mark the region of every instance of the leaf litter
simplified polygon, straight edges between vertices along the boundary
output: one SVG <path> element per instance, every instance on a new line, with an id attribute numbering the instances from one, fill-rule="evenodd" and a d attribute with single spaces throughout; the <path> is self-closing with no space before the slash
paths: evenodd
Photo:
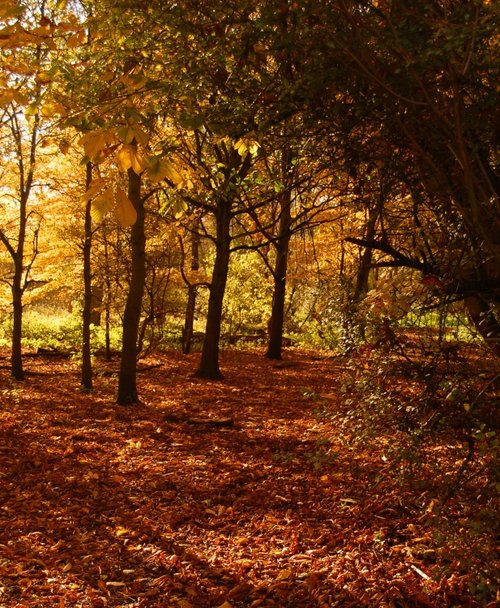
<path id="1" fill-rule="evenodd" d="M 134 408 L 114 405 L 117 362 L 96 364 L 95 389 L 91 394 L 78 391 L 79 372 L 76 362 L 39 357 L 27 361 L 27 381 L 18 385 L 1 368 L 0 448 L 0 605 L 7 607 L 77 606 L 98 608 L 111 606 L 201 608 L 275 607 L 420 608 L 495 606 L 494 581 L 480 569 L 487 563 L 492 573 L 499 566 L 491 526 L 484 524 L 493 509 L 491 502 L 481 501 L 481 474 L 476 475 L 439 510 L 440 492 L 457 464 L 449 459 L 462 454 L 454 437 L 429 442 L 418 460 L 395 458 L 408 442 L 406 433 L 394 426 L 379 427 L 371 434 L 361 435 L 355 394 L 349 389 L 353 372 L 344 359 L 290 351 L 288 365 L 276 365 L 251 350 L 223 352 L 224 381 L 209 382 L 192 378 L 197 355 L 157 354 L 139 380 L 142 403 Z M 470 537 L 475 546 L 460 547 L 460 539 L 481 512 L 484 521 Z M 394 383 L 411 398 L 415 388 L 401 377 Z M 232 421 L 219 427 L 210 422 Z"/>

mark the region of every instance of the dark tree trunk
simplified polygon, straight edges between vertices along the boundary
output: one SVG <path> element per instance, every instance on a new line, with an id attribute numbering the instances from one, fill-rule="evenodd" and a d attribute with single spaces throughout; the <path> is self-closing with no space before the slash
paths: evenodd
<path id="1" fill-rule="evenodd" d="M 13 279 L 12 288 L 13 318 L 13 324 L 11 350 L 11 374 L 17 380 L 24 380 L 24 373 L 22 359 L 22 331 L 23 311 L 22 298 L 23 294 L 22 283 L 23 270 L 22 259 L 22 253 L 19 259 L 15 259 L 15 271 Z"/>
<path id="2" fill-rule="evenodd" d="M 104 282 L 105 288 L 103 296 L 104 303 L 105 325 L 105 357 L 107 361 L 111 360 L 111 341 L 110 337 L 111 321 L 111 282 L 109 258 L 108 245 L 108 236 L 106 230 L 106 226 L 104 223 L 104 242 L 105 276 Z"/>
<path id="3" fill-rule="evenodd" d="M 289 146 L 282 151 L 281 162 L 281 177 L 285 188 L 280 195 L 280 217 L 278 233 L 278 237 L 275 243 L 276 258 L 273 273 L 274 286 L 271 315 L 269 322 L 269 334 L 267 351 L 265 357 L 278 360 L 282 358 L 282 350 L 287 272 L 291 227 L 292 173 L 293 169 L 292 160 L 292 151 Z"/>
<path id="4" fill-rule="evenodd" d="M 22 300 L 24 292 L 24 287 L 23 283 L 27 279 L 28 269 L 25 276 L 24 259 L 27 222 L 27 205 L 33 177 L 32 171 L 30 171 L 27 181 L 26 186 L 24 186 L 21 179 L 21 188 L 18 240 L 16 249 L 11 251 L 14 267 L 14 273 L 12 284 L 13 324 L 11 351 L 11 374 L 17 380 L 24 380 L 24 373 L 22 359 L 22 339 L 23 307 Z"/>
<path id="5" fill-rule="evenodd" d="M 364 248 L 362 252 L 357 270 L 355 283 L 353 291 L 348 298 L 343 315 L 343 336 L 344 350 L 347 354 L 354 348 L 357 341 L 360 337 L 364 341 L 366 333 L 366 324 L 365 320 L 360 318 L 359 311 L 360 304 L 368 291 L 368 285 L 373 257 L 373 249 L 369 248 Z M 383 195 L 382 190 L 378 208 L 369 208 L 368 213 L 368 218 L 365 230 L 365 239 L 372 241 L 375 237 L 377 224 L 380 214 L 380 209 L 383 203 Z"/>
<path id="6" fill-rule="evenodd" d="M 280 235 L 276 245 L 276 261 L 273 274 L 274 286 L 271 315 L 269 325 L 269 337 L 267 350 L 265 356 L 271 359 L 282 359 L 282 346 L 283 336 L 286 284 L 290 235 L 290 205 L 288 204 L 282 208 L 282 215 L 280 223 Z"/>
<path id="7" fill-rule="evenodd" d="M 83 258 L 84 301 L 82 315 L 82 351 L 81 384 L 83 389 L 88 390 L 92 390 L 93 386 L 91 356 L 91 334 L 90 329 L 92 308 L 91 261 L 92 232 L 91 217 L 90 213 L 91 209 L 91 200 L 88 200 L 85 208 Z M 92 163 L 89 161 L 86 166 L 86 191 L 89 188 L 92 181 Z"/>
<path id="8" fill-rule="evenodd" d="M 128 195 L 137 212 L 137 219 L 132 227 L 131 236 L 132 263 L 131 280 L 124 313 L 121 362 L 119 376 L 117 404 L 126 405 L 139 403 L 136 382 L 137 360 L 137 342 L 146 272 L 145 257 L 145 233 L 144 226 L 145 214 L 144 205 L 141 196 L 141 177 L 129 168 L 128 173 L 129 184 Z"/>
<path id="9" fill-rule="evenodd" d="M 194 325 L 197 291 L 197 286 L 193 284 L 188 284 L 188 297 L 186 306 L 184 327 L 182 333 L 182 350 L 183 354 L 189 354 L 191 350 Z M 199 270 L 199 258 L 200 236 L 195 232 L 193 232 L 191 238 L 191 246 L 192 250 L 191 255 L 191 271 L 195 272 Z"/>
<path id="10" fill-rule="evenodd" d="M 231 237 L 230 232 L 231 210 L 231 201 L 223 199 L 218 202 L 216 213 L 216 252 L 210 289 L 205 335 L 199 367 L 195 375 L 200 378 L 213 379 L 219 379 L 223 377 L 219 367 L 219 345 L 221 329 L 223 302 L 229 267 Z"/>

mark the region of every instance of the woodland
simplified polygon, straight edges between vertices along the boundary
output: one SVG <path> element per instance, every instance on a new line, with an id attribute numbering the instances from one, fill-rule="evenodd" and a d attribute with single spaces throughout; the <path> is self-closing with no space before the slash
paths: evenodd
<path id="1" fill-rule="evenodd" d="M 0 19 L 0 606 L 235 608 L 463 608 L 499 606 L 498 409 L 500 402 L 500 220 L 498 156 L 499 9 L 491 0 L 228 0 L 205 3 L 189 0 L 1 0 Z"/>

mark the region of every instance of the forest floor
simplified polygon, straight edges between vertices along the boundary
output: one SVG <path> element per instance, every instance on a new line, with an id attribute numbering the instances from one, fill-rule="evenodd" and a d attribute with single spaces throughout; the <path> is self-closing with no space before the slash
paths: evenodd
<path id="1" fill-rule="evenodd" d="M 495 575 L 500 569 L 494 531 L 499 518 L 493 490 L 495 434 L 476 420 L 478 402 L 494 408 L 493 362 L 482 355 L 441 362 L 447 368 L 430 376 L 424 364 L 413 366 L 406 359 L 365 353 L 351 358 L 289 350 L 283 363 L 268 361 L 256 350 L 222 352 L 223 381 L 203 381 L 192 377 L 199 355 L 161 354 L 142 361 L 138 381 L 142 405 L 124 408 L 115 404 L 117 362 L 96 361 L 94 392 L 80 392 L 78 361 L 46 356 L 25 357 L 26 380 L 19 384 L 9 378 L 7 352 L 0 361 L 0 607 L 136 607 L 217 608 L 259 607 L 318 608 L 342 607 L 433 608 L 496 606 Z"/>

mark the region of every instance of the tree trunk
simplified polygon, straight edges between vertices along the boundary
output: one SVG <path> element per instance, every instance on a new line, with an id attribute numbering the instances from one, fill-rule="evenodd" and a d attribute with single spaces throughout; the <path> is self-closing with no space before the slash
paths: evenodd
<path id="1" fill-rule="evenodd" d="M 360 318 L 359 311 L 360 303 L 366 295 L 368 291 L 368 285 L 373 257 L 373 249 L 369 248 L 364 248 L 362 252 L 357 270 L 355 283 L 353 291 L 348 298 L 343 314 L 343 336 L 344 352 L 347 354 L 352 351 L 355 346 L 358 339 L 365 340 L 366 332 L 366 322 L 364 318 Z M 381 192 L 377 207 L 368 207 L 368 218 L 365 229 L 365 236 L 366 240 L 374 240 L 376 233 L 376 229 L 383 201 L 384 190 L 381 187 Z"/>
<path id="2" fill-rule="evenodd" d="M 292 150 L 287 146 L 282 152 L 281 165 L 281 177 L 285 188 L 280 195 L 280 218 L 277 241 L 275 243 L 276 256 L 275 267 L 273 272 L 274 286 L 271 316 L 269 322 L 269 336 L 267 350 L 265 354 L 267 358 L 279 360 L 282 358 L 282 349 L 287 272 L 289 249 L 291 234 L 291 223 L 292 177 L 291 173 L 293 169 L 292 160 Z"/>
<path id="3" fill-rule="evenodd" d="M 216 213 L 216 253 L 210 289 L 205 335 L 199 367 L 195 375 L 196 377 L 210 379 L 219 379 L 223 377 L 219 367 L 219 345 L 221 329 L 223 302 L 229 267 L 231 237 L 230 236 L 231 201 L 223 199 L 218 202 Z"/>
<path id="4" fill-rule="evenodd" d="M 13 279 L 12 288 L 13 318 L 13 324 L 11 348 L 11 374 L 17 380 L 24 380 L 24 373 L 22 361 L 22 326 L 23 316 L 22 295 L 23 297 L 22 280 L 23 269 L 22 260 L 22 252 L 19 257 L 15 260 L 15 271 Z"/>
<path id="5" fill-rule="evenodd" d="M 267 358 L 280 360 L 282 357 L 282 348 L 286 287 L 286 283 L 288 259 L 288 252 L 290 237 L 289 225 L 290 215 L 290 207 L 288 204 L 287 209 L 288 223 L 284 232 L 280 234 L 279 240 L 276 244 L 276 259 L 275 268 L 273 273 L 274 287 L 272 305 L 272 310 L 269 325 L 269 337 L 267 350 L 265 355 Z M 283 224 L 285 213 L 285 208 L 281 219 Z"/>
<path id="6" fill-rule="evenodd" d="M 108 243 L 108 237 L 105 223 L 104 225 L 104 241 L 103 239 L 104 247 L 105 271 L 104 285 L 105 287 L 103 296 L 105 316 L 105 357 L 107 361 L 111 361 L 111 341 L 110 337 L 111 323 L 111 283 L 109 258 Z"/>
<path id="7" fill-rule="evenodd" d="M 129 168 L 128 173 L 129 184 L 128 195 L 137 212 L 137 219 L 132 227 L 131 236 L 132 263 L 131 280 L 124 313 L 121 362 L 119 374 L 118 394 L 117 401 L 118 405 L 126 405 L 139 403 L 136 384 L 137 350 L 137 342 L 146 272 L 145 257 L 145 233 L 144 226 L 145 214 L 144 205 L 141 196 L 141 177 Z"/>
<path id="8" fill-rule="evenodd" d="M 81 384 L 82 388 L 86 390 L 92 390 L 93 386 L 91 356 L 91 335 L 90 331 L 92 298 L 91 271 L 91 258 L 92 230 L 90 210 L 91 210 L 91 200 L 88 200 L 85 209 L 84 232 L 83 259 L 84 301 L 82 315 L 82 351 Z M 89 161 L 86 166 L 86 191 L 89 188 L 92 181 L 92 163 Z"/>
<path id="9" fill-rule="evenodd" d="M 189 354 L 191 349 L 194 325 L 197 291 L 197 286 L 194 284 L 189 284 L 188 289 L 188 297 L 186 306 L 184 327 L 182 333 L 182 350 L 183 354 Z M 199 257 L 200 237 L 197 232 L 192 232 L 191 239 L 191 271 L 195 272 L 199 270 Z"/>

